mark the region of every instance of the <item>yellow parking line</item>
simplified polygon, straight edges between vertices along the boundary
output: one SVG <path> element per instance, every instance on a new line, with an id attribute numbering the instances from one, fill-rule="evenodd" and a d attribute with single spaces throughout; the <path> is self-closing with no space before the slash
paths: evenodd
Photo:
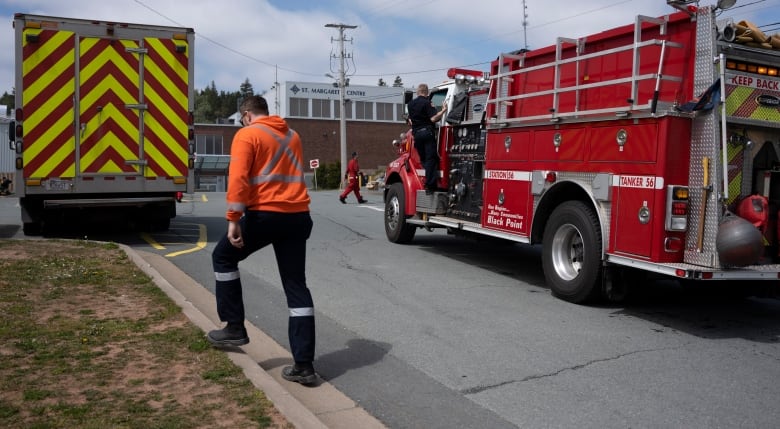
<path id="1" fill-rule="evenodd" d="M 166 248 L 163 246 L 155 240 L 147 233 L 142 233 L 141 235 L 142 239 L 143 239 L 154 248 L 158 250 L 162 250 Z"/>
<path id="2" fill-rule="evenodd" d="M 206 235 L 206 226 L 202 224 L 198 224 L 199 232 L 199 237 L 195 247 L 190 249 L 185 250 L 176 252 L 172 252 L 165 255 L 167 257 L 173 257 L 178 256 L 184 254 L 191 253 L 202 249 L 206 247 L 207 242 Z"/>

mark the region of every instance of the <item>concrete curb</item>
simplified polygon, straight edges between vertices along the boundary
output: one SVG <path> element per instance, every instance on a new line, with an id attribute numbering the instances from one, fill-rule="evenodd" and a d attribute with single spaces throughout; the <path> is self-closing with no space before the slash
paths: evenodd
<path id="1" fill-rule="evenodd" d="M 276 408 L 297 428 L 306 429 L 310 428 L 315 429 L 328 428 L 324 423 L 266 372 L 259 365 L 249 354 L 236 351 L 226 351 L 229 358 L 242 369 L 247 378 L 272 401 Z M 205 332 L 218 328 L 215 322 L 198 309 L 196 302 L 191 300 L 169 282 L 155 267 L 150 261 L 159 263 L 154 259 L 165 257 L 145 252 L 137 252 L 128 246 L 120 244 L 119 245 L 139 268 L 153 279 L 155 283 L 178 305 L 182 308 L 183 313 L 197 326 Z"/>

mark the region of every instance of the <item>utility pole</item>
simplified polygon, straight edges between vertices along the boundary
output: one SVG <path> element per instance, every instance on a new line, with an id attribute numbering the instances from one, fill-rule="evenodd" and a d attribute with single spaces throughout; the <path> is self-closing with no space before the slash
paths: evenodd
<path id="1" fill-rule="evenodd" d="M 279 107 L 280 109 L 279 102 L 280 89 L 279 87 L 280 85 L 278 81 L 278 66 L 279 65 L 275 66 L 275 75 L 274 84 L 271 89 L 275 90 L 275 94 L 274 107 L 275 107 L 274 114 L 282 116 L 279 112 Z"/>
<path id="2" fill-rule="evenodd" d="M 527 31 L 528 19 L 527 21 L 528 16 L 526 2 L 527 1 L 523 0 L 522 4 L 523 8 L 523 20 L 522 22 L 524 38 L 524 50 L 528 50 L 527 36 L 526 29 Z"/>
<path id="3" fill-rule="evenodd" d="M 345 72 L 345 63 L 346 53 L 344 47 L 345 38 L 344 33 L 345 29 L 354 29 L 358 26 L 342 24 L 326 24 L 325 27 L 339 29 L 339 58 L 340 62 L 338 82 L 340 101 L 340 149 L 341 169 L 340 182 L 344 177 L 346 172 L 347 164 L 346 133 L 346 111 L 345 89 L 346 85 Z"/>

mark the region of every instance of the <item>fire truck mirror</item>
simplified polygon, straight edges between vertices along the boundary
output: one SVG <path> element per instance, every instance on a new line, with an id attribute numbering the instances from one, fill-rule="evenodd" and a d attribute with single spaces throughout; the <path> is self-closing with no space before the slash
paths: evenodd
<path id="1" fill-rule="evenodd" d="M 10 149 L 13 150 L 16 137 L 15 128 L 15 121 L 11 121 L 9 125 L 8 134 Z"/>

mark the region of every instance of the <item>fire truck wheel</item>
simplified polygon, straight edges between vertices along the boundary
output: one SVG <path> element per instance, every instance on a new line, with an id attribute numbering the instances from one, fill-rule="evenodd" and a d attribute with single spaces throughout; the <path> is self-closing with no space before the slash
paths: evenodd
<path id="1" fill-rule="evenodd" d="M 416 232 L 416 227 L 406 223 L 406 218 L 403 208 L 405 205 L 403 183 L 393 183 L 389 188 L 385 203 L 385 210 L 384 221 L 386 234 L 390 242 L 402 244 L 411 242 Z"/>
<path id="2" fill-rule="evenodd" d="M 599 281 L 601 273 L 601 238 L 600 229 L 596 215 L 588 206 L 578 201 L 569 201 L 563 203 L 553 211 L 544 231 L 542 260 L 544 273 L 547 283 L 556 297 L 572 303 L 583 303 L 594 300 L 600 295 Z"/>

